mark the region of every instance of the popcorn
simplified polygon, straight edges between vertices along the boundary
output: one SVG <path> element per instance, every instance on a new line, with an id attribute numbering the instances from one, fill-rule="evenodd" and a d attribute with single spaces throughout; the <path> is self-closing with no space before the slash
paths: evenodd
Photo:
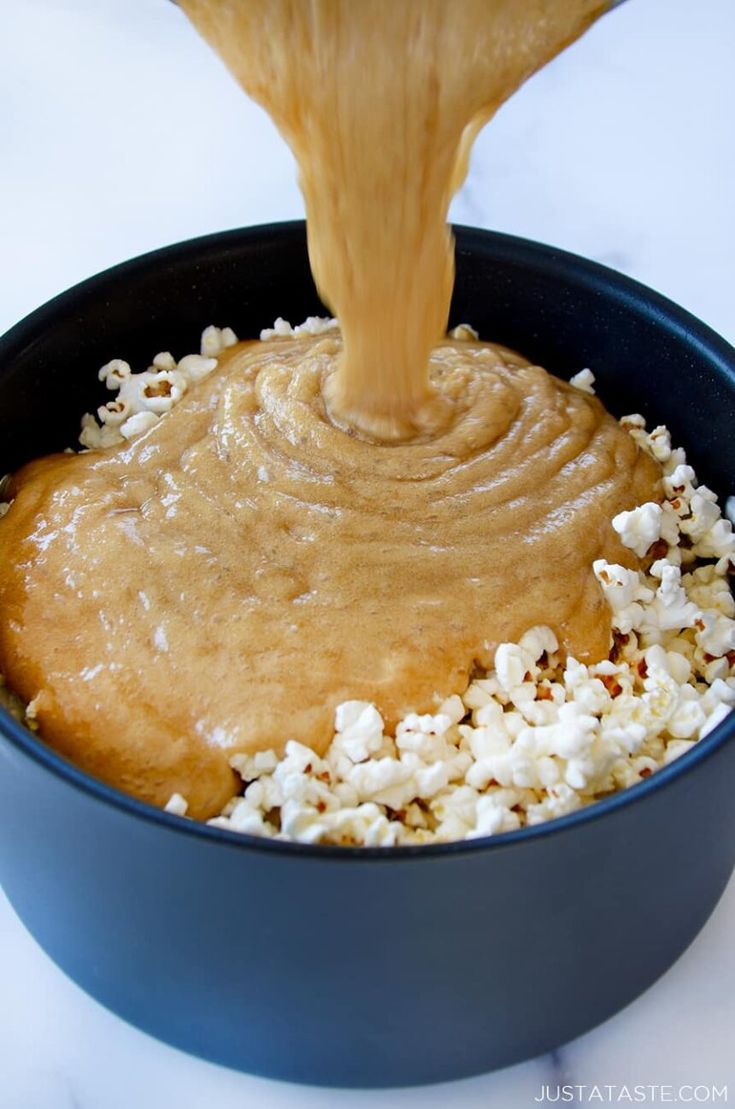
<path id="1" fill-rule="evenodd" d="M 98 379 L 105 384 L 108 389 L 114 390 L 120 388 L 124 381 L 130 377 L 132 372 L 130 365 L 125 361 L 118 359 L 114 359 L 103 366 L 98 373 Z"/>
<path id="2" fill-rule="evenodd" d="M 693 546 L 694 554 L 701 558 L 714 558 L 724 560 L 729 560 L 730 564 L 735 564 L 735 534 L 733 534 L 732 525 L 729 520 L 718 518 Z"/>
<path id="3" fill-rule="evenodd" d="M 550 789 L 544 799 L 534 804 L 529 805 L 526 811 L 526 823 L 531 826 L 572 813 L 582 807 L 583 802 L 579 795 L 572 787 L 565 783 L 561 783 Z"/>
<path id="4" fill-rule="evenodd" d="M 276 769 L 279 760 L 274 751 L 260 751 L 250 755 L 243 754 L 232 756 L 231 765 L 245 782 L 255 781 L 265 774 L 270 774 Z"/>
<path id="5" fill-rule="evenodd" d="M 679 501 L 676 505 L 676 511 L 684 515 L 695 489 L 696 477 L 694 470 L 686 464 L 678 465 L 670 474 L 663 476 L 662 482 L 664 491 L 670 502 Z"/>
<path id="6" fill-rule="evenodd" d="M 664 756 L 664 764 L 667 765 L 688 751 L 695 745 L 694 741 L 680 740 L 672 740 L 667 746 Z"/>
<path id="7" fill-rule="evenodd" d="M 534 679 L 538 674 L 538 668 L 531 652 L 527 650 L 519 644 L 504 643 L 498 646 L 495 658 L 495 674 L 501 690 L 517 705 L 527 699 L 533 700 L 535 694 Z"/>
<path id="8" fill-rule="evenodd" d="M 347 780 L 356 790 L 361 800 L 371 800 L 397 810 L 419 797 L 421 789 L 418 778 L 418 772 L 426 766 L 419 757 L 409 753 L 397 759 L 389 756 L 371 760 L 355 766 L 349 771 Z M 439 787 L 429 793 L 439 792 Z"/>
<path id="9" fill-rule="evenodd" d="M 700 739 L 703 738 L 712 731 L 730 715 L 731 707 L 721 703 L 710 715 L 700 731 Z"/>
<path id="10" fill-rule="evenodd" d="M 652 602 L 644 611 L 643 618 L 638 626 L 641 631 L 659 630 L 664 631 L 677 630 L 693 627 L 701 615 L 696 605 L 689 600 L 681 582 L 681 571 L 677 565 L 660 560 L 651 567 L 651 576 L 660 579 L 660 584 L 656 590 Z"/>
<path id="11" fill-rule="evenodd" d="M 663 509 L 659 504 L 647 503 L 630 511 L 624 511 L 614 517 L 612 521 L 613 528 L 619 535 L 623 544 L 634 551 L 640 558 L 644 557 L 649 549 L 661 536 L 661 525 L 663 514 Z"/>
<path id="12" fill-rule="evenodd" d="M 302 334 L 317 335 L 339 329 L 338 321 L 334 318 L 320 317 L 313 316 L 308 318 L 301 324 L 296 326 L 293 330 L 293 335 L 298 336 Z"/>
<path id="13" fill-rule="evenodd" d="M 539 662 L 543 655 L 552 656 L 558 649 L 558 640 L 550 627 L 538 626 L 528 630 L 520 639 L 520 647 L 531 655 L 534 662 Z"/>
<path id="14" fill-rule="evenodd" d="M 194 384 L 202 380 L 207 376 L 216 368 L 217 362 L 216 358 L 209 358 L 195 354 L 190 354 L 181 359 L 177 367 L 178 371 L 186 380 L 190 384 Z"/>
<path id="15" fill-rule="evenodd" d="M 221 827 L 244 834 L 264 836 L 276 834 L 276 829 L 265 820 L 262 813 L 250 803 L 247 799 L 239 798 L 225 810 L 226 814 L 221 817 L 215 818 L 209 822 L 212 826 Z"/>
<path id="16" fill-rule="evenodd" d="M 173 356 L 170 352 L 160 352 L 152 359 L 152 367 L 159 370 L 172 370 L 176 369 L 176 362 Z"/>
<path id="17" fill-rule="evenodd" d="M 277 337 L 289 337 L 293 335 L 293 329 L 290 322 L 279 316 L 274 323 L 273 328 L 266 328 L 261 330 L 259 337 L 261 341 L 267 341 Z"/>
<path id="18" fill-rule="evenodd" d="M 521 820 L 519 814 L 499 797 L 497 793 L 490 793 L 478 798 L 476 805 L 475 826 L 468 834 L 467 838 L 473 838 L 517 830 L 521 825 Z M 504 793 L 509 791 L 497 791 Z"/>
<path id="19" fill-rule="evenodd" d="M 594 395 L 595 391 L 594 387 L 595 377 L 593 373 L 589 368 L 585 368 L 570 378 L 570 385 L 583 392 Z"/>
<path id="20" fill-rule="evenodd" d="M 698 607 L 711 609 L 731 618 L 735 617 L 735 599 L 729 587 L 727 579 L 711 563 L 700 567 L 683 577 L 683 581 L 688 596 Z"/>
<path id="21" fill-rule="evenodd" d="M 492 670 L 474 676 L 463 693 L 437 700 L 431 712 L 406 714 L 390 735 L 375 704 L 354 700 L 337 705 L 332 739 L 323 756 L 292 739 L 277 749 L 231 756 L 244 788 L 210 824 L 239 833 L 312 843 L 389 847 L 497 835 L 567 815 L 615 791 L 638 783 L 686 753 L 728 717 L 735 705 L 735 603 L 727 577 L 735 566 L 735 497 L 728 498 L 723 518 L 714 493 L 701 484 L 664 426 L 647 432 L 643 416 L 634 413 L 620 421 L 639 445 L 661 464 L 663 500 L 620 513 L 611 522 L 622 543 L 640 558 L 657 556 L 648 568 L 631 569 L 599 559 L 592 568 L 610 609 L 613 634 L 610 657 L 592 665 L 561 656 L 555 631 L 542 625 L 531 628 L 517 642 L 498 645 Z M 81 443 L 89 449 L 104 449 L 149 432 L 186 393 L 216 368 L 218 356 L 239 341 L 232 329 L 210 326 L 202 333 L 200 351 L 176 361 L 170 352 L 160 352 L 143 374 L 116 358 L 101 368 L 99 378 L 116 397 L 82 419 Z M 281 317 L 261 333 L 261 340 L 333 331 L 336 320 L 312 316 L 296 328 Z M 593 393 L 594 375 L 585 369 L 570 379 L 572 387 Z M 19 718 L 24 708 L 0 680 L 0 700 Z M 185 817 L 187 800 L 174 793 L 165 810 Z M 478 337 L 467 324 L 451 333 L 458 340 Z M 33 704 L 25 708 L 25 722 L 33 726 Z M 7 510 L 0 486 L 0 516 Z"/>
<path id="22" fill-rule="evenodd" d="M 234 345 L 238 342 L 237 334 L 230 328 L 221 329 L 214 326 L 209 326 L 202 333 L 200 347 L 201 355 L 208 359 L 215 359 L 226 349 Z"/>
<path id="23" fill-rule="evenodd" d="M 701 485 L 663 427 L 646 433 L 643 417 L 633 414 L 622 421 L 642 448 L 657 458 L 664 468 L 662 504 L 649 503 L 615 517 L 611 524 L 625 545 L 642 558 L 662 539 L 666 550 L 648 569 L 633 570 L 599 559 L 592 567 L 611 610 L 614 637 L 610 659 L 588 666 L 571 657 L 562 661 L 552 628 L 531 627 L 517 642 L 498 645 L 492 670 L 473 678 L 464 693 L 445 699 L 433 713 L 409 713 L 390 736 L 375 705 L 351 700 L 336 708 L 334 737 L 322 760 L 301 745 L 287 744 L 283 760 L 273 751 L 231 760 L 247 783 L 245 801 L 257 807 L 261 821 L 281 807 L 273 832 L 264 832 L 252 814 L 215 819 L 217 826 L 260 828 L 256 833 L 305 842 L 391 846 L 497 835 L 567 815 L 616 790 L 633 786 L 684 754 L 727 717 L 735 703 L 735 603 L 727 579 L 733 542 L 731 522 L 722 519 L 713 493 Z M 589 377 L 578 375 L 577 388 L 593 385 Z M 275 792 L 264 787 L 281 782 Z"/>
<path id="24" fill-rule="evenodd" d="M 479 336 L 478 332 L 468 324 L 462 323 L 457 326 L 448 332 L 448 337 L 460 341 L 478 340 Z"/>
<path id="25" fill-rule="evenodd" d="M 174 793 L 164 807 L 164 811 L 181 817 L 185 816 L 188 808 L 188 804 L 184 797 L 178 793 Z"/>
<path id="26" fill-rule="evenodd" d="M 383 720 L 373 705 L 357 701 L 343 702 L 337 709 L 335 719 L 336 735 L 332 745 L 335 754 L 343 754 L 353 763 L 360 763 L 379 751 L 383 743 Z"/>
<path id="27" fill-rule="evenodd" d="M 120 430 L 111 424 L 104 424 L 100 426 L 94 416 L 86 414 L 82 416 L 79 440 L 83 448 L 90 449 L 105 449 L 122 441 Z"/>
<path id="28" fill-rule="evenodd" d="M 648 444 L 650 452 L 656 460 L 663 463 L 670 459 L 671 453 L 671 444 L 670 435 L 667 429 L 663 426 L 657 426 L 648 436 Z"/>
<path id="29" fill-rule="evenodd" d="M 158 352 L 148 370 L 134 374 L 129 363 L 116 358 L 103 366 L 97 376 L 110 391 L 117 391 L 117 397 L 98 408 L 96 417 L 88 413 L 82 417 L 79 441 L 84 448 L 101 450 L 137 438 L 155 426 L 159 418 L 176 405 L 191 386 L 202 380 L 216 368 L 218 355 L 239 341 L 231 328 L 221 329 L 211 326 L 204 330 L 201 339 L 201 354 L 187 354 L 177 363 L 170 352 Z"/>
<path id="30" fill-rule="evenodd" d="M 158 422 L 159 416 L 152 412 L 139 412 L 127 419 L 119 430 L 122 438 L 128 440 L 136 438 L 156 425 Z"/>
<path id="31" fill-rule="evenodd" d="M 309 317 L 301 324 L 294 327 L 285 319 L 278 317 L 275 321 L 273 327 L 260 330 L 260 341 L 268 341 L 275 338 L 299 336 L 303 334 L 316 335 L 338 329 L 339 325 L 336 319 L 324 317 Z"/>
<path id="32" fill-rule="evenodd" d="M 644 620 L 645 606 L 652 601 L 655 594 L 645 583 L 641 574 L 634 570 L 629 570 L 617 564 L 611 564 L 602 559 L 597 559 L 593 564 L 593 570 L 612 612 L 612 627 L 624 634 L 628 634 Z"/>
<path id="33" fill-rule="evenodd" d="M 680 521 L 680 529 L 683 534 L 688 536 L 695 544 L 703 540 L 712 527 L 720 519 L 721 513 L 714 494 L 704 486 L 694 491 L 689 502 L 689 515 Z"/>
<path id="34" fill-rule="evenodd" d="M 735 621 L 717 612 L 704 612 L 699 615 L 695 637 L 696 642 L 705 654 L 715 658 L 725 656 L 731 652 L 735 651 Z"/>

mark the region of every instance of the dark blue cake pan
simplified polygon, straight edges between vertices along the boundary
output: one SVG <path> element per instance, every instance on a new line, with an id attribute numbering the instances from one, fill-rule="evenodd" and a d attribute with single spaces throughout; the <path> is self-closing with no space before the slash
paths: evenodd
<path id="1" fill-rule="evenodd" d="M 236 835 L 159 812 L 93 780 L 56 755 L 5 713 L 0 713 L 0 879 L 19 916 L 49 956 L 92 996 L 135 1025 L 189 1052 L 242 1070 L 299 1082 L 351 1086 L 390 1086 L 446 1080 L 502 1067 L 549 1050 L 608 1018 L 655 982 L 683 952 L 711 914 L 735 865 L 735 720 L 733 714 L 687 754 L 630 790 L 546 825 L 470 842 L 417 848 L 352 849 L 289 844 Z M 304 225 L 296 223 L 251 228 L 202 238 L 148 254 L 88 280 L 36 311 L 0 340 L 0 467 L 3 471 L 75 442 L 80 414 L 96 402 L 97 368 L 116 355 L 143 366 L 161 347 L 194 350 L 204 325 L 231 325 L 241 337 L 254 336 L 279 314 L 296 322 L 321 309 L 308 266 Z M 653 423 L 666 423 L 703 480 L 722 495 L 735 492 L 735 351 L 686 312 L 623 276 L 548 246 L 460 227 L 452 323 L 470 321 L 483 336 L 515 348 L 563 377 L 592 366 L 600 396 L 616 415 L 639 410 Z"/>

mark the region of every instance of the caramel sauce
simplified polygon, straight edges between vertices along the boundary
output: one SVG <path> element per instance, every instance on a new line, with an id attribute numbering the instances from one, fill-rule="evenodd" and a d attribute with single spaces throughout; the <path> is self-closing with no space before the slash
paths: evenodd
<path id="1" fill-rule="evenodd" d="M 307 207 L 310 257 L 320 292 L 340 318 L 341 334 L 239 344 L 150 431 L 119 448 L 40 459 L 13 478 L 14 503 L 0 523 L 0 669 L 33 710 L 42 736 L 81 768 L 157 806 L 179 791 L 195 817 L 212 817 L 238 789 L 228 757 L 297 740 L 325 750 L 336 705 L 349 698 L 375 701 L 389 722 L 465 688 L 473 667 L 491 667 L 496 646 L 538 623 L 551 625 L 565 650 L 584 660 L 608 654 L 611 619 L 590 567 L 596 557 L 631 564 L 609 523 L 615 513 L 658 496 L 658 470 L 597 401 L 502 348 L 473 341 L 443 341 L 453 277 L 452 244 L 445 217 L 477 129 L 522 80 L 581 32 L 606 5 L 590 0 L 230 0 L 184 0 L 182 5 L 251 94 L 266 106 L 297 155 Z"/>
<path id="2" fill-rule="evenodd" d="M 436 697 L 463 691 L 473 666 L 490 667 L 497 643 L 516 639 L 535 623 L 552 625 L 564 649 L 583 659 L 603 657 L 609 648 L 610 615 L 590 568 L 594 558 L 629 559 L 609 523 L 614 513 L 651 498 L 657 469 L 597 401 L 500 348 L 473 342 L 440 343 L 429 359 L 429 384 L 453 414 L 445 431 L 397 445 L 371 441 L 335 428 L 324 407 L 324 390 L 340 363 L 340 338 L 322 337 L 241 344 L 222 357 L 219 369 L 189 392 L 157 426 L 134 442 L 102 452 L 53 456 L 33 463 L 14 478 L 14 503 L 0 525 L 0 669 L 33 708 L 43 737 L 86 770 L 146 800 L 163 805 L 176 790 L 188 798 L 193 815 L 212 816 L 236 790 L 228 756 L 299 740 L 324 751 L 337 703 L 353 698 L 375 701 L 388 720 L 435 707 Z"/>

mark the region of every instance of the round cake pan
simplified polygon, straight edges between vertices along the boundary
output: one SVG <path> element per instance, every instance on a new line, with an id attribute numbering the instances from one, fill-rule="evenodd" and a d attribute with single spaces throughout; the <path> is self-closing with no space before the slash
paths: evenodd
<path id="1" fill-rule="evenodd" d="M 242 1070 L 301 1082 L 350 1086 L 390 1086 L 447 1080 L 505 1066 L 554 1048 L 604 1020 L 649 987 L 683 952 L 712 912 L 735 865 L 735 723 L 733 714 L 687 754 L 631 789 L 555 822 L 487 839 L 418 848 L 361 849 L 306 846 L 239 836 L 160 812 L 90 779 L 47 748 L 6 713 L 0 713 L 0 879 L 19 916 L 52 959 L 90 994 L 135 1025 L 185 1050 Z M 158 349 L 197 350 L 200 331 L 211 322 L 253 338 L 279 314 L 295 323 L 322 310 L 309 273 L 304 224 L 282 224 L 228 232 L 156 251 L 87 280 L 35 312 L 0 340 L 0 466 L 4 470 L 76 442 L 80 415 L 103 399 L 96 370 L 114 356 L 144 367 Z M 666 423 L 706 484 L 723 494 L 735 492 L 735 352 L 706 327 L 656 294 L 598 265 L 535 243 L 459 227 L 452 323 L 469 322 L 485 337 L 515 348 L 562 377 L 591 366 L 600 396 L 614 414 L 639 411 L 653 424 Z"/>

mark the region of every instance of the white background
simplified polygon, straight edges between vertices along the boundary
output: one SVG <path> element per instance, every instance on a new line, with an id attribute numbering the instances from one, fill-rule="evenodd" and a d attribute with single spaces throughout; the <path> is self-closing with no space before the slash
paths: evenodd
<path id="1" fill-rule="evenodd" d="M 219 229 L 302 216 L 292 157 L 261 110 L 248 102 L 169 0 L 0 0 L 0 332 L 53 294 L 107 266 L 163 244 Z M 622 270 L 667 294 L 735 341 L 735 0 L 629 0 L 523 89 L 478 139 L 467 183 L 452 208 L 455 221 L 500 229 L 563 246 Z M 665 978 L 625 1012 L 559 1053 L 498 1074 L 431 1089 L 377 1093 L 313 1090 L 250 1078 L 191 1059 L 139 1033 L 99 1007 L 59 973 L 29 938 L 5 901 L 0 902 L 0 1109 L 190 1109 L 211 1104 L 221 1109 L 297 1109 L 531 1106 L 543 1083 L 730 1083 L 730 1099 L 735 1100 L 732 1030 L 735 1020 L 735 887 L 733 883 L 699 939 Z"/>

